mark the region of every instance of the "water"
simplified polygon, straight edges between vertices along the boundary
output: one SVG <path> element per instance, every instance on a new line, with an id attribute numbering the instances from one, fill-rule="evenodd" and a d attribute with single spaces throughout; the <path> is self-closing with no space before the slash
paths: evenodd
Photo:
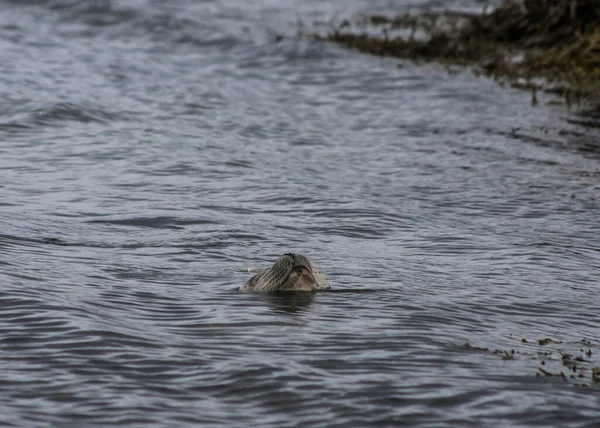
<path id="1" fill-rule="evenodd" d="M 600 178 L 597 122 L 550 105 L 529 106 L 529 94 L 464 73 L 452 74 L 435 65 L 418 66 L 361 55 L 332 45 L 287 37 L 276 43 L 267 29 L 293 35 L 298 18 L 306 22 L 389 8 L 388 2 L 322 2 L 50 1 L 0 2 L 0 228 L 0 423 L 4 426 L 161 426 L 341 427 L 346 426 L 524 426 L 597 427 L 600 423 L 600 387 L 592 381 L 591 368 L 600 366 L 598 278 L 600 273 Z M 267 267 L 278 255 L 292 251 L 305 254 L 326 273 L 334 291 L 308 296 L 261 296 L 236 291 L 249 277 L 247 267 Z M 440 5 L 416 1 L 402 7 L 425 10 Z M 561 343 L 537 344 L 544 337 Z M 455 7 L 480 7 L 465 1 Z"/>

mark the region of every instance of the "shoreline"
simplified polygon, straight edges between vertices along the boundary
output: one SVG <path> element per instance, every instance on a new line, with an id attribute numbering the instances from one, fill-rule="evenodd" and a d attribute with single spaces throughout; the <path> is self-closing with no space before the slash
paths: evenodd
<path id="1" fill-rule="evenodd" d="M 498 8 L 480 13 L 443 12 L 414 15 L 407 14 L 385 15 L 364 15 L 345 20 L 325 34 L 311 33 L 309 38 L 331 42 L 372 55 L 390 57 L 416 62 L 430 62 L 448 66 L 459 66 L 517 88 L 532 91 L 532 105 L 537 103 L 536 91 L 543 91 L 562 96 L 564 104 L 568 108 L 575 106 L 600 110 L 600 8 L 596 0 L 505 0 Z"/>

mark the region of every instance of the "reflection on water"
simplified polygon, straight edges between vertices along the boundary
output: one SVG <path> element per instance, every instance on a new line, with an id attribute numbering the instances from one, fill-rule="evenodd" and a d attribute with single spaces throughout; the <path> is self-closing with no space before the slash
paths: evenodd
<path id="1" fill-rule="evenodd" d="M 269 307 L 278 312 L 285 313 L 295 313 L 308 311 L 310 306 L 314 299 L 316 293 L 306 292 L 286 292 L 284 293 L 269 293 L 265 294 L 265 298 Z"/>

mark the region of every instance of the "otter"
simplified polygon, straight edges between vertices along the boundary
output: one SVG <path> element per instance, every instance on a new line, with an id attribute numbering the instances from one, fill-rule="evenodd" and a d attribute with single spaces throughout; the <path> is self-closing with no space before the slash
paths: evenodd
<path id="1" fill-rule="evenodd" d="M 329 284 L 322 273 L 317 269 L 313 265 L 305 256 L 293 253 L 286 253 L 279 257 L 271 267 L 260 271 L 246 282 L 239 291 L 269 292 L 296 291 L 314 292 L 320 289 L 326 289 L 330 288 Z"/>

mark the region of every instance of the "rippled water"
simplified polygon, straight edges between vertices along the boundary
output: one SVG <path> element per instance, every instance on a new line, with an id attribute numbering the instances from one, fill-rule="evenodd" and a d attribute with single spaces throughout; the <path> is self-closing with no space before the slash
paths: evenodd
<path id="1" fill-rule="evenodd" d="M 355 53 L 332 45 L 287 37 L 276 43 L 268 29 L 294 35 L 298 19 L 307 22 L 389 7 L 388 2 L 282 1 L 1 1 L 0 5 L 0 302 L 0 423 L 4 426 L 268 426 L 548 426 L 597 427 L 600 423 L 600 386 L 592 380 L 591 369 L 600 365 L 600 182 L 598 122 L 550 105 L 529 106 L 529 95 L 465 73 L 449 74 L 439 66 L 401 64 Z M 305 254 L 327 274 L 334 291 L 314 295 L 268 296 L 238 293 L 250 267 L 266 267 L 280 254 L 292 251 Z M 415 1 L 406 7 L 426 9 L 440 4 Z M 560 343 L 537 344 L 544 337 Z"/>

